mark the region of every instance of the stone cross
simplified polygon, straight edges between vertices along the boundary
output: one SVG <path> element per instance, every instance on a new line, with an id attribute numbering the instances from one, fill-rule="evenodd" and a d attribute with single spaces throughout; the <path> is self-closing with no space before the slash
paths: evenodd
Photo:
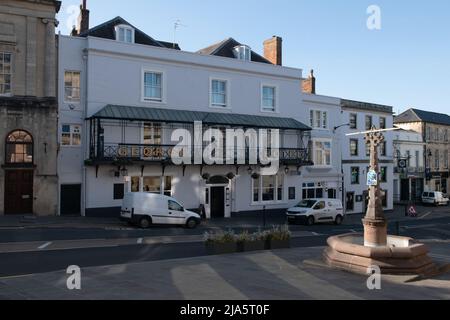
<path id="1" fill-rule="evenodd" d="M 387 223 L 384 214 L 382 204 L 382 194 L 379 183 L 379 179 L 377 179 L 376 185 L 369 187 L 369 201 L 366 215 L 363 221 L 365 231 L 364 233 L 365 245 L 370 247 L 383 246 L 387 245 Z M 365 142 L 369 145 L 370 151 L 370 170 L 374 170 L 378 174 L 379 170 L 378 161 L 378 148 L 384 141 L 384 137 L 381 132 L 377 131 L 375 127 L 372 127 L 372 130 L 365 135 Z"/>

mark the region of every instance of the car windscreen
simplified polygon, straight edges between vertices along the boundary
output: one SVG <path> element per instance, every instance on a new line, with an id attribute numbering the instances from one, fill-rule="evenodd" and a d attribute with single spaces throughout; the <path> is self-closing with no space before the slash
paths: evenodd
<path id="1" fill-rule="evenodd" d="M 313 200 L 305 200 L 301 201 L 299 204 L 298 203 L 296 207 L 303 208 L 312 208 L 317 201 Z"/>

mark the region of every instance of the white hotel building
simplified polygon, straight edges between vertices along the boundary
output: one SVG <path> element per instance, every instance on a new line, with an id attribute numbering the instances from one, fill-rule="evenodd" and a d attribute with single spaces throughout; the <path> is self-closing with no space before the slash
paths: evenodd
<path id="1" fill-rule="evenodd" d="M 344 204 L 347 214 L 358 213 L 365 213 L 367 209 L 368 199 L 368 188 L 366 179 L 369 166 L 369 150 L 368 146 L 365 142 L 365 135 L 359 135 L 347 136 L 345 134 L 363 132 L 369 130 L 374 126 L 378 129 L 393 128 L 393 108 L 389 106 L 343 99 L 341 102 L 341 120 L 344 126 L 338 129 L 339 138 L 342 143 L 342 168 L 344 175 Z M 394 133 L 389 131 L 384 133 L 385 142 L 379 147 L 379 181 L 384 194 L 383 203 L 384 210 L 393 210 L 394 188 L 394 147 L 393 143 Z"/>
<path id="2" fill-rule="evenodd" d="M 59 146 L 58 168 L 60 191 L 59 214 L 79 214 L 89 216 L 117 215 L 125 192 L 153 192 L 171 195 L 189 209 L 197 209 L 202 205 L 208 218 L 231 216 L 238 213 L 259 211 L 265 207 L 269 210 L 282 210 L 295 204 L 314 189 L 315 196 L 340 198 L 340 185 L 339 164 L 339 152 L 332 150 L 332 129 L 337 121 L 338 103 L 332 98 L 302 94 L 302 70 L 281 66 L 281 38 L 274 37 L 265 43 L 266 59 L 231 38 L 196 53 L 181 51 L 177 45 L 154 40 L 121 18 L 117 17 L 78 36 L 59 36 Z M 202 121 L 204 130 L 210 128 L 261 129 L 280 129 L 280 169 L 275 176 L 260 176 L 261 165 L 227 165 L 223 164 L 173 165 L 169 154 L 176 141 L 171 141 L 172 132 L 180 127 L 192 130 L 194 121 Z M 314 129 L 316 143 L 311 142 L 310 114 L 331 107 L 323 128 Z M 311 165 L 310 146 L 318 164 L 317 168 L 307 168 Z"/>

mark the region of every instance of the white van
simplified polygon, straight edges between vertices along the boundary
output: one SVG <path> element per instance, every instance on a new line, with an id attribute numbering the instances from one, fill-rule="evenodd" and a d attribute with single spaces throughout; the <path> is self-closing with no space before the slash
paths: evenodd
<path id="1" fill-rule="evenodd" d="M 287 210 L 287 217 L 288 223 L 312 225 L 316 223 L 334 222 L 335 224 L 340 225 L 344 218 L 344 212 L 342 203 L 340 200 L 332 199 L 305 199 L 296 206 Z"/>
<path id="2" fill-rule="evenodd" d="M 442 192 L 435 192 L 431 191 L 433 192 L 423 192 L 422 197 L 422 201 L 424 204 L 443 205 L 448 205 L 450 200 L 446 197 L 444 195 Z"/>
<path id="3" fill-rule="evenodd" d="M 141 193 L 129 193 L 125 194 L 122 205 L 120 219 L 132 224 L 136 224 L 142 228 L 148 228 L 153 224 L 185 225 L 188 228 L 194 228 L 201 223 L 201 217 L 196 213 L 185 210 L 183 206 L 175 199 L 164 195 L 139 192 Z"/>

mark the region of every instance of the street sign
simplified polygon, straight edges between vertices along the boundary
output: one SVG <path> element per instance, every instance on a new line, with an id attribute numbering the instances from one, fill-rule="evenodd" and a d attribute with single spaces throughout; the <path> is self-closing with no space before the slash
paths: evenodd
<path id="1" fill-rule="evenodd" d="M 417 210 L 415 205 L 409 205 L 407 209 L 408 216 L 411 217 L 417 217 Z"/>
<path id="2" fill-rule="evenodd" d="M 367 175 L 367 186 L 377 186 L 378 184 L 377 174 L 375 170 L 370 170 Z"/>

